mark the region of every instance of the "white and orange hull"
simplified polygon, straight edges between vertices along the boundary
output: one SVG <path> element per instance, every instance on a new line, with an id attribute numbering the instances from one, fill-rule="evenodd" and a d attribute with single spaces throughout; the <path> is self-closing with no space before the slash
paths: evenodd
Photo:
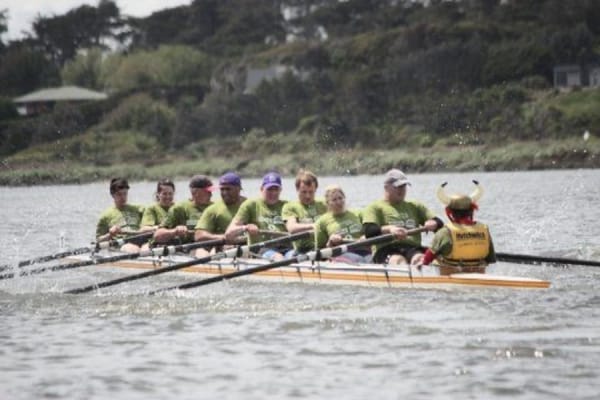
<path id="1" fill-rule="evenodd" d="M 246 275 L 237 279 L 267 281 L 285 283 L 332 284 L 355 285 L 378 287 L 435 288 L 464 287 L 480 287 L 538 289 L 544 289 L 550 287 L 550 281 L 532 278 L 505 276 L 475 273 L 458 273 L 445 276 L 441 276 L 437 267 L 425 267 L 421 270 L 405 266 L 397 267 L 374 264 L 355 265 L 333 262 L 323 261 L 315 264 L 307 263 L 299 263 Z M 269 262 L 256 259 L 223 259 L 218 261 L 185 268 L 179 271 L 195 274 L 201 279 L 229 273 L 258 266 Z M 176 256 L 158 262 L 154 259 L 141 259 L 119 261 L 108 264 L 100 264 L 100 266 L 147 270 L 158 268 L 190 260 L 190 258 L 182 256 Z"/>

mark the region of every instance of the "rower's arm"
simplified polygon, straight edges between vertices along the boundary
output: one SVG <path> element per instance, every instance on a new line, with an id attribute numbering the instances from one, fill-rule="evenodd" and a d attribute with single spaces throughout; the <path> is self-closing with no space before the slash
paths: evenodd
<path id="1" fill-rule="evenodd" d="M 235 238 L 239 236 L 247 231 L 247 227 L 241 219 L 234 218 L 231 222 L 226 231 L 224 235 L 227 242 L 234 242 Z"/>
<path id="2" fill-rule="evenodd" d="M 218 240 L 225 239 L 225 234 L 218 234 L 212 233 L 206 230 L 197 230 L 194 236 L 194 240 L 199 242 L 201 241 L 214 240 Z"/>
<path id="3" fill-rule="evenodd" d="M 388 225 L 380 226 L 374 223 L 364 223 L 363 226 L 366 238 L 378 236 L 384 234 L 393 234 L 396 239 L 400 240 L 405 239 L 407 235 L 407 231 L 405 228 L 394 225 Z"/>
<path id="4" fill-rule="evenodd" d="M 187 227 L 182 225 L 176 227 L 172 229 L 162 227 L 156 230 L 153 236 L 154 240 L 159 243 L 164 243 L 168 242 L 176 237 L 184 237 L 188 232 Z"/>
<path id="5" fill-rule="evenodd" d="M 313 229 L 313 223 L 299 223 L 295 217 L 289 217 L 287 221 L 286 222 L 286 230 L 291 234 L 299 233 L 304 231 L 308 231 Z"/>

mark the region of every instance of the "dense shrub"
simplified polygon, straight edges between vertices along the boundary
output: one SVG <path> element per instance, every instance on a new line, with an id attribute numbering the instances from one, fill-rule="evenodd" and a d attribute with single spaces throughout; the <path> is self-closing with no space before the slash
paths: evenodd
<path id="1" fill-rule="evenodd" d="M 112 55 L 104 62 L 101 76 L 105 86 L 115 90 L 125 90 L 133 88 L 157 86 L 179 86 L 193 84 L 200 84 L 207 85 L 209 81 L 213 63 L 210 57 L 201 52 L 190 47 L 182 46 L 162 46 L 154 51 L 139 51 L 126 56 L 120 55 Z"/>
<path id="2" fill-rule="evenodd" d="M 129 97 L 108 115 L 104 119 L 98 129 L 106 131 L 136 131 L 145 133 L 154 138 L 164 145 L 169 147 L 171 139 L 172 129 L 175 122 L 175 112 L 162 102 L 154 100 L 149 96 L 145 94 L 138 94 Z"/>

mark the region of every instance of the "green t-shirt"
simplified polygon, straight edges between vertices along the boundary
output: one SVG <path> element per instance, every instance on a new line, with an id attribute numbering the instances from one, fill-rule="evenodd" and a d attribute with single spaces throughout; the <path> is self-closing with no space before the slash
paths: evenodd
<path id="1" fill-rule="evenodd" d="M 205 209 L 195 228 L 197 230 L 204 230 L 214 234 L 224 234 L 227 228 L 236 214 L 240 206 L 240 204 L 227 205 L 221 200 L 208 207 Z"/>
<path id="2" fill-rule="evenodd" d="M 264 230 L 280 232 L 287 232 L 281 213 L 283 207 L 287 202 L 283 200 L 279 200 L 275 205 L 267 205 L 262 198 L 246 200 L 240 207 L 234 218 L 244 224 L 255 224 L 260 230 Z M 273 236 L 265 235 L 258 235 L 256 239 L 251 240 L 252 243 L 260 242 L 274 238 Z"/>
<path id="3" fill-rule="evenodd" d="M 168 211 L 170 207 L 162 207 L 159 203 L 155 203 L 145 208 L 141 221 L 141 226 L 159 226 L 167 216 Z"/>
<path id="4" fill-rule="evenodd" d="M 127 204 L 122 209 L 118 209 L 114 206 L 111 206 L 102 213 L 96 227 L 96 236 L 104 235 L 109 232 L 109 230 L 112 226 L 116 225 L 120 226 L 123 230 L 134 231 L 138 231 L 141 225 L 140 224 L 142 216 L 144 210 L 143 206 Z"/>
<path id="5" fill-rule="evenodd" d="M 379 200 L 372 203 L 363 210 L 362 215 L 362 220 L 363 224 L 372 223 L 382 226 L 387 225 L 395 225 L 403 227 L 407 229 L 414 229 L 422 225 L 428 220 L 436 216 L 426 206 L 419 202 L 410 200 L 402 202 L 398 204 L 391 204 L 384 200 Z M 421 234 L 417 233 L 409 236 L 406 240 L 395 241 L 381 245 L 381 244 L 373 246 L 373 253 L 385 246 L 398 244 L 410 246 L 421 246 Z"/>
<path id="6" fill-rule="evenodd" d="M 171 207 L 161 225 L 163 228 L 172 229 L 178 226 L 185 225 L 190 231 L 194 230 L 204 210 L 214 203 L 211 202 L 197 207 L 194 202 L 189 199 L 178 203 Z M 194 233 L 190 232 L 185 237 L 184 242 L 188 242 L 193 241 Z"/>
<path id="7" fill-rule="evenodd" d="M 315 223 L 315 241 L 317 248 L 324 248 L 329 238 L 332 234 L 340 234 L 344 239 L 351 240 L 356 240 L 360 238 L 363 233 L 363 228 L 359 217 L 353 211 L 345 211 L 344 213 L 337 215 L 328 212 L 319 217 Z"/>
<path id="8" fill-rule="evenodd" d="M 314 223 L 318 218 L 318 217 L 327 212 L 327 207 L 324 201 L 320 200 L 316 200 L 311 204 L 305 205 L 299 201 L 294 201 L 288 202 L 283 206 L 282 213 L 282 217 L 285 223 L 291 217 L 295 218 L 298 223 Z M 302 239 L 294 242 L 294 248 L 301 253 L 307 252 L 314 249 L 314 236 L 306 239 Z"/>

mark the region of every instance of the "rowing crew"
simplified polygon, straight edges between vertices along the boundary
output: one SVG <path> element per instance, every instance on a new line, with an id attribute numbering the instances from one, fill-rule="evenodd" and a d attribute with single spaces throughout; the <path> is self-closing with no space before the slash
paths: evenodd
<path id="1" fill-rule="evenodd" d="M 472 218 L 482 191 L 478 182 L 472 195 L 446 195 L 444 183 L 437 191 L 438 198 L 445 206 L 449 220 L 446 224 L 421 202 L 406 199 L 407 188 L 411 183 L 403 172 L 393 168 L 385 174 L 383 197 L 357 213 L 346 209 L 344 192 L 339 185 L 326 187 L 324 202 L 315 198 L 318 185 L 317 175 L 307 170 L 301 170 L 295 178 L 298 201 L 281 200 L 282 182 L 280 174 L 271 171 L 263 177 L 258 198 L 247 199 L 241 195 L 242 183 L 237 173 L 229 172 L 220 177 L 218 186 L 222 199 L 212 203 L 211 198 L 215 187 L 210 178 L 203 175 L 194 175 L 189 184 L 191 198 L 173 205 L 175 186 L 171 181 L 164 180 L 157 183 L 157 202 L 148 208 L 127 204 L 129 185 L 124 178 L 114 178 L 110 184 L 110 192 L 115 204 L 102 214 L 97 226 L 97 241 L 123 236 L 128 232 L 144 231 L 153 232 L 152 239 L 145 244 L 140 241 L 126 243 L 120 250 L 134 253 L 145 247 L 221 239 L 232 245 L 239 244 L 240 235 L 245 235 L 250 244 L 263 241 L 274 236 L 313 230 L 312 239 L 295 241 L 292 245 L 283 242 L 280 247 L 264 248 L 256 256 L 277 261 L 316 249 L 340 245 L 345 241 L 391 234 L 396 240 L 368 248 L 353 249 L 336 259 L 353 263 L 370 262 L 395 265 L 399 264 L 426 265 L 436 260 L 443 274 L 459 271 L 468 272 L 484 272 L 487 264 L 497 261 L 488 227 Z M 436 233 L 428 250 L 422 246 L 420 233 L 408 235 L 406 231 L 419 227 Z M 200 257 L 221 249 L 198 249 L 193 255 Z"/>

